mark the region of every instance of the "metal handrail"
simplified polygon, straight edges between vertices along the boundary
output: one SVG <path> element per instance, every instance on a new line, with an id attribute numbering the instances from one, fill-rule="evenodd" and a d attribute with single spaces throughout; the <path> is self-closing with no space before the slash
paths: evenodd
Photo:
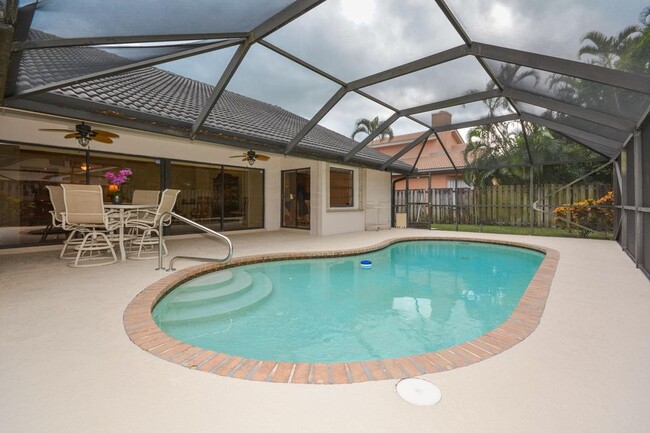
<path id="1" fill-rule="evenodd" d="M 224 259 L 187 256 L 175 256 L 170 260 L 169 265 L 166 271 L 174 271 L 173 262 L 178 259 L 196 260 L 197 261 L 221 263 L 226 263 L 230 261 L 233 255 L 233 245 L 229 238 L 215 231 L 173 212 L 164 212 L 159 219 L 159 242 L 158 263 L 158 267 L 156 270 L 164 269 L 163 264 L 163 227 L 167 216 L 173 217 L 200 230 L 226 241 L 229 249 L 228 255 Z M 167 221 L 171 223 L 171 218 Z"/>

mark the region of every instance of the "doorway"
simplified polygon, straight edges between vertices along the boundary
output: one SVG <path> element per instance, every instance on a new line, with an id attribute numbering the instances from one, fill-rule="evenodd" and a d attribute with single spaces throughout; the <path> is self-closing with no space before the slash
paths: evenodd
<path id="1" fill-rule="evenodd" d="M 282 227 L 304 229 L 310 229 L 310 168 L 302 169 L 282 171 L 282 214 L 281 218 L 282 222 Z"/>

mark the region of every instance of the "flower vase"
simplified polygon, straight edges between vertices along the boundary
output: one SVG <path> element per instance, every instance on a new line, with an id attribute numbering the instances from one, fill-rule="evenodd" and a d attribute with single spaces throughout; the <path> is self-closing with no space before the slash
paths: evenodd
<path id="1" fill-rule="evenodd" d="M 112 204 L 122 204 L 123 202 L 123 195 L 122 191 L 118 188 L 117 190 L 113 192 L 111 196 L 111 200 Z"/>

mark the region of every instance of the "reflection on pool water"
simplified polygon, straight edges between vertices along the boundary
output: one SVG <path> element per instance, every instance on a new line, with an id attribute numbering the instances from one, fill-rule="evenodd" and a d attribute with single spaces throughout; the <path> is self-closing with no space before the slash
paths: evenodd
<path id="1" fill-rule="evenodd" d="M 499 326 L 510 316 L 544 257 L 543 253 L 523 248 L 484 243 L 436 240 L 401 242 L 377 251 L 356 256 L 267 262 L 226 269 L 201 276 L 182 284 L 166 295 L 154 308 L 153 317 L 162 330 L 174 337 L 196 346 L 241 357 L 285 362 L 333 363 L 399 357 L 435 351 L 473 339 Z M 360 260 L 372 260 L 372 267 L 368 269 L 360 266 Z"/>

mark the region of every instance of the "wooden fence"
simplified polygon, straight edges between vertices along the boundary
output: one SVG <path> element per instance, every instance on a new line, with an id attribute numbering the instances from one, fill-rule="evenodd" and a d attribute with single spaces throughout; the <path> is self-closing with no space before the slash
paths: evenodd
<path id="1" fill-rule="evenodd" d="M 532 214 L 534 227 L 554 227 L 553 209 L 559 206 L 575 203 L 589 198 L 598 199 L 613 189 L 611 185 L 598 183 L 579 183 L 558 191 L 563 185 L 550 184 L 534 186 L 532 200 L 529 186 L 515 185 L 492 186 L 479 189 L 459 188 L 455 199 L 453 189 L 431 189 L 431 200 L 427 189 L 407 190 L 395 190 L 394 195 L 394 212 L 406 212 L 410 225 L 443 224 L 452 224 L 457 222 L 460 224 L 530 226 Z M 537 201 L 537 208 L 545 211 L 531 213 L 531 203 Z"/>

